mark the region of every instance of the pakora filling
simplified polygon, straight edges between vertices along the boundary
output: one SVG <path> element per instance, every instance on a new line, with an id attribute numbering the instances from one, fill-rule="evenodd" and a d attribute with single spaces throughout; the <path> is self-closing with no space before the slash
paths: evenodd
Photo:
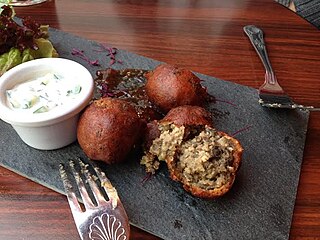
<path id="1" fill-rule="evenodd" d="M 229 182 L 231 177 L 234 172 L 233 162 L 234 158 L 233 156 L 234 150 L 233 142 L 227 137 L 218 132 L 214 129 L 206 126 L 189 128 L 190 127 L 178 126 L 171 123 L 159 124 L 160 136 L 154 140 L 149 150 L 142 159 L 141 164 L 146 165 L 146 171 L 153 173 L 158 169 L 161 161 L 165 161 L 169 159 L 173 159 L 174 167 L 185 181 L 194 186 L 208 190 L 218 188 Z"/>
<path id="2" fill-rule="evenodd" d="M 182 143 L 178 150 L 176 158 L 176 166 L 178 170 L 182 175 L 182 176 L 187 182 L 200 188 L 208 190 L 218 188 L 224 185 L 230 181 L 231 174 L 235 171 L 232 166 L 233 162 L 233 153 L 234 149 L 230 140 L 226 137 L 220 134 L 213 129 L 207 127 L 193 138 L 187 141 Z"/>
<path id="3" fill-rule="evenodd" d="M 154 174 L 156 170 L 158 170 L 160 165 L 160 161 L 165 161 L 169 157 L 173 157 L 176 151 L 177 146 L 178 146 L 182 143 L 184 135 L 184 127 L 178 127 L 173 124 L 160 124 L 159 129 L 161 133 L 159 137 L 154 140 L 149 150 L 145 154 L 142 158 L 141 164 L 146 166 L 146 172 Z"/>

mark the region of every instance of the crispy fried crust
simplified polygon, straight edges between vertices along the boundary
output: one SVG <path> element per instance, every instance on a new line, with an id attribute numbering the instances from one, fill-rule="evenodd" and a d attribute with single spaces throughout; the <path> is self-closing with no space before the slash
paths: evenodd
<path id="1" fill-rule="evenodd" d="M 139 117 L 134 107 L 127 102 L 123 100 L 111 98 L 101 98 L 101 99 L 93 101 L 84 111 L 79 120 L 77 131 L 78 142 L 85 153 L 90 159 L 103 161 L 109 164 L 114 163 L 122 162 L 133 147 L 139 140 L 144 128 L 143 122 Z"/>
<path id="2" fill-rule="evenodd" d="M 183 105 L 185 106 L 181 106 L 171 109 L 161 121 L 168 121 L 180 126 L 187 125 L 204 125 L 213 126 L 211 113 L 199 106 Z"/>
<path id="3" fill-rule="evenodd" d="M 162 110 L 166 112 L 175 107 L 185 105 L 193 105 L 202 106 L 204 105 L 207 94 L 206 90 L 202 87 L 200 83 L 200 79 L 189 70 L 185 69 L 179 68 L 175 66 L 167 64 L 161 64 L 152 71 L 146 74 L 147 81 L 145 86 L 146 92 L 150 100 Z"/>

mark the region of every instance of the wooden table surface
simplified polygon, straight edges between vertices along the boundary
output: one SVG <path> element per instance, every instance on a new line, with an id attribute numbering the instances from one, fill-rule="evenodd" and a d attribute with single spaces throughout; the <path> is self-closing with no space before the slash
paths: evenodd
<path id="1" fill-rule="evenodd" d="M 150 1 L 146 0 L 66 0 L 50 1 L 30 7 L 16 8 L 17 17 L 33 16 L 35 20 L 67 32 L 104 43 L 158 60 L 182 66 L 194 71 L 256 88 L 264 81 L 264 70 L 260 61 L 242 30 L 245 25 L 254 24 L 263 28 L 271 62 L 281 84 L 290 95 L 299 103 L 320 106 L 320 31 L 289 10 L 271 0 L 199 0 L 195 1 L 167 0 Z M 67 201 L 65 197 L 14 173 L 0 166 L 0 239 L 41 239 L 68 240 L 79 239 Z M 290 239 L 320 239 L 320 147 L 320 112 L 311 112 L 302 168 L 290 235 Z M 131 239 L 159 239 L 134 227 Z"/>

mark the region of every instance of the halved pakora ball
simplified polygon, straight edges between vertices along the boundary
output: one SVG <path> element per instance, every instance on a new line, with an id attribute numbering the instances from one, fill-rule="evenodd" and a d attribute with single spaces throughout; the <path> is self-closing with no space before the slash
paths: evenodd
<path id="1" fill-rule="evenodd" d="M 145 166 L 147 172 L 154 174 L 158 170 L 161 161 L 166 162 L 172 179 L 181 182 L 184 189 L 196 197 L 207 198 L 215 198 L 223 195 L 230 190 L 233 184 L 238 170 L 240 166 L 243 149 L 239 141 L 225 133 L 217 130 L 213 126 L 210 112 L 198 106 L 182 106 L 170 110 L 166 116 L 160 121 L 154 121 L 148 124 L 144 155 L 141 160 L 141 164 Z"/>
<path id="2" fill-rule="evenodd" d="M 145 128 L 145 123 L 138 115 L 134 107 L 128 101 L 112 98 L 103 98 L 94 101 L 85 109 L 79 120 L 77 131 L 78 142 L 85 153 L 90 159 L 103 161 L 109 164 L 121 162 L 125 160 L 128 154 L 136 144 L 138 144 Z"/>
<path id="3" fill-rule="evenodd" d="M 188 192 L 197 197 L 213 199 L 222 196 L 230 190 L 234 182 L 241 163 L 243 148 L 237 140 L 223 132 L 218 131 L 210 127 L 206 126 L 202 129 L 200 128 L 196 129 L 197 133 L 194 137 L 184 141 L 177 147 L 175 155 L 166 159 L 167 165 L 172 179 L 182 183 L 184 189 Z"/>
<path id="4" fill-rule="evenodd" d="M 157 138 L 153 140 L 152 144 L 141 160 L 141 164 L 145 165 L 147 172 L 154 173 L 158 168 L 161 160 L 166 162 L 172 179 L 182 183 L 184 189 L 196 197 L 213 199 L 221 196 L 230 190 L 233 184 L 240 165 L 243 149 L 239 142 L 234 138 L 207 125 L 179 126 L 169 122 L 163 122 L 158 125 L 160 134 Z"/>
<path id="5" fill-rule="evenodd" d="M 162 111 L 167 112 L 172 108 L 184 105 L 192 105 L 203 106 L 207 99 L 208 95 L 205 89 L 200 83 L 201 81 L 198 77 L 189 70 L 177 67 L 172 65 L 166 64 L 161 64 L 152 71 L 145 75 L 147 80 L 145 87 L 146 92 L 150 101 L 159 107 Z"/>
<path id="6" fill-rule="evenodd" d="M 201 107 L 197 106 L 184 105 L 172 109 L 167 113 L 163 119 L 159 121 L 157 120 L 148 123 L 144 137 L 144 150 L 146 155 L 142 159 L 141 164 L 145 165 L 147 172 L 155 173 L 155 171 L 160 167 L 160 162 L 158 158 L 148 152 L 154 140 L 160 136 L 161 132 L 159 128 L 161 123 L 162 124 L 166 122 L 172 123 L 179 126 L 185 126 L 185 135 L 189 131 L 193 132 L 196 126 L 201 126 L 206 125 L 211 126 L 213 125 L 211 115 L 211 113 Z M 190 135 L 192 134 L 188 133 Z"/>

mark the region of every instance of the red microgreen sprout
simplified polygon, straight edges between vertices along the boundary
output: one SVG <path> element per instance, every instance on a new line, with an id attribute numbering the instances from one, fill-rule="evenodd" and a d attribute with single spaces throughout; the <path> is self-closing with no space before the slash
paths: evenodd
<path id="1" fill-rule="evenodd" d="M 142 179 L 141 183 L 142 185 L 148 181 L 151 180 L 151 179 L 153 175 L 152 173 L 147 173 L 147 175 Z"/>
<path id="2" fill-rule="evenodd" d="M 231 102 L 226 100 L 220 99 L 215 98 L 215 101 L 219 102 L 226 103 L 235 107 L 237 107 L 237 105 Z"/>
<path id="3" fill-rule="evenodd" d="M 113 93 L 109 91 L 109 87 L 108 87 L 107 83 L 102 83 L 101 86 L 101 91 L 100 89 L 102 97 L 114 97 L 114 94 Z"/>
<path id="4" fill-rule="evenodd" d="M 123 62 L 121 60 L 117 60 L 116 57 L 117 51 L 118 49 L 114 47 L 110 47 L 104 44 L 100 44 L 100 49 L 96 50 L 98 49 L 94 50 L 98 52 L 102 52 L 106 51 L 107 53 L 107 55 L 110 59 L 109 64 L 110 66 L 116 63 L 118 63 L 122 64 Z"/>
<path id="5" fill-rule="evenodd" d="M 247 126 L 243 128 L 238 130 L 232 134 L 230 135 L 233 136 L 234 136 L 245 131 L 249 130 L 252 126 L 250 125 L 248 126 Z"/>
<path id="6" fill-rule="evenodd" d="M 88 63 L 93 66 L 100 66 L 100 64 L 98 60 L 91 60 L 85 55 L 83 50 L 78 50 L 80 49 L 73 48 L 71 54 L 75 56 L 77 56 L 82 59 Z"/>

